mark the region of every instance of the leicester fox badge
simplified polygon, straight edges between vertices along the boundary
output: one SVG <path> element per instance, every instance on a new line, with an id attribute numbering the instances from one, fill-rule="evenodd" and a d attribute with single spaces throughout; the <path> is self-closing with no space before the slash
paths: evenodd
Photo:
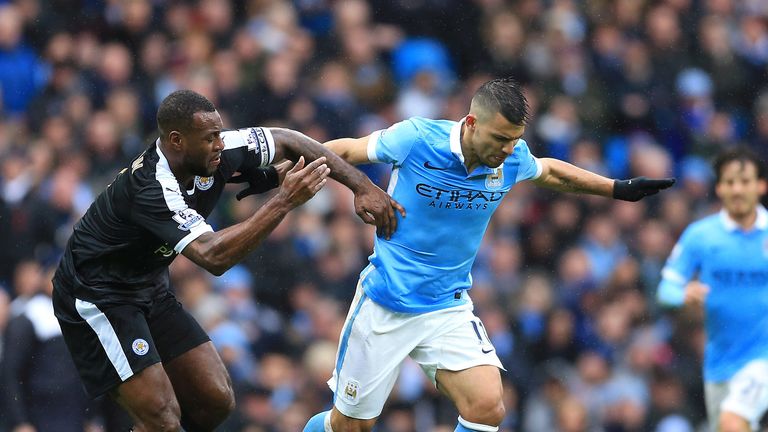
<path id="1" fill-rule="evenodd" d="M 210 189 L 214 182 L 214 177 L 210 176 L 211 177 L 204 177 L 196 176 L 195 179 L 195 187 L 200 190 L 206 190 Z"/>

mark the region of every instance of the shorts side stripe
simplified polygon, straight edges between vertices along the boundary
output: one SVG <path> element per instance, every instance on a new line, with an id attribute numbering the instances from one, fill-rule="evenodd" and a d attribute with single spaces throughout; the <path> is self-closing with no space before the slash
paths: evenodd
<path id="1" fill-rule="evenodd" d="M 336 364 L 336 373 L 337 377 L 340 377 L 340 370 L 341 370 L 348 345 L 349 339 L 354 322 L 360 310 L 362 305 L 367 298 L 366 294 L 363 292 L 348 323 L 347 327 L 344 330 L 340 343 L 338 356 Z M 336 388 L 334 392 L 334 399 L 338 389 L 338 383 L 341 379 L 337 379 Z"/>
<path id="2" fill-rule="evenodd" d="M 120 342 L 111 324 L 104 313 L 100 311 L 96 305 L 79 299 L 75 299 L 75 306 L 78 313 L 89 325 L 95 332 L 110 361 L 123 382 L 131 377 L 133 373 L 127 358 L 121 347 Z"/>

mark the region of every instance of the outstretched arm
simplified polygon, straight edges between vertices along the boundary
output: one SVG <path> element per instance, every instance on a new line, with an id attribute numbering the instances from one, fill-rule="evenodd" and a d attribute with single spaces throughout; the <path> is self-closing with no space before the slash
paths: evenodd
<path id="1" fill-rule="evenodd" d="M 369 189 L 377 187 L 363 173 L 342 159 L 322 144 L 307 136 L 297 131 L 281 128 L 270 128 L 275 144 L 275 155 L 274 160 L 280 160 L 284 158 L 295 161 L 303 155 L 309 162 L 320 157 L 326 157 L 327 164 L 331 171 L 330 177 L 345 185 L 356 194 L 360 192 L 371 193 Z"/>
<path id="2" fill-rule="evenodd" d="M 541 158 L 540 162 L 542 166 L 542 171 L 540 176 L 534 180 L 537 185 L 562 192 L 590 194 L 630 201 L 637 201 L 646 196 L 652 195 L 673 185 L 676 180 L 672 178 L 660 179 L 648 179 L 644 177 L 639 177 L 627 180 L 614 180 L 583 169 L 561 160 L 550 158 Z"/>
<path id="3" fill-rule="evenodd" d="M 305 166 L 303 156 L 288 173 L 277 194 L 268 201 L 255 213 L 244 221 L 216 232 L 208 232 L 201 235 L 184 248 L 181 253 L 192 261 L 216 275 L 220 275 L 242 259 L 259 245 L 280 222 L 290 210 L 302 204 L 312 197 L 325 185 L 329 170 L 323 157 L 317 159 Z"/>
<path id="4" fill-rule="evenodd" d="M 349 163 L 354 165 L 367 163 L 371 162 L 367 153 L 368 143 L 370 136 L 359 138 L 343 138 L 329 141 L 324 144 L 329 149 Z"/>
<path id="5" fill-rule="evenodd" d="M 327 163 L 331 171 L 330 176 L 352 190 L 355 196 L 355 212 L 365 223 L 377 226 L 377 234 L 388 239 L 396 229 L 397 225 L 395 209 L 404 214 L 402 207 L 381 189 L 371 182 L 366 175 L 352 166 L 352 161 L 343 159 L 330 149 L 305 135 L 293 130 L 277 128 L 270 128 L 275 142 L 275 161 L 284 158 L 294 160 L 300 156 L 313 160 L 319 157 L 326 157 Z"/>
<path id="6" fill-rule="evenodd" d="M 342 138 L 326 142 L 324 146 L 347 162 L 353 165 L 372 163 L 368 154 L 368 145 L 371 135 L 359 138 Z M 390 197 L 390 203 L 392 208 L 400 213 L 402 217 L 406 217 L 406 212 L 403 206 Z M 393 220 L 396 225 L 396 219 L 393 215 Z"/>

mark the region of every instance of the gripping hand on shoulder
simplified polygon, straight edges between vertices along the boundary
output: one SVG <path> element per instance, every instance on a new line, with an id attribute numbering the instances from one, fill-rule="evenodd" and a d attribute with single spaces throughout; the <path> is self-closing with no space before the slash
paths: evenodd
<path id="1" fill-rule="evenodd" d="M 389 239 L 397 228 L 397 219 L 394 211 L 399 212 L 403 218 L 406 215 L 405 210 L 398 202 L 393 199 L 384 191 L 376 186 L 372 184 L 371 185 L 355 195 L 354 205 L 357 215 L 367 224 L 375 225 L 377 229 L 377 235 Z"/>
<path id="2" fill-rule="evenodd" d="M 656 179 L 651 179 L 644 177 L 637 177 L 627 180 L 614 180 L 613 198 L 628 201 L 638 201 L 644 197 L 656 194 L 661 190 L 669 188 L 675 183 L 676 179 L 672 178 Z"/>
<path id="3" fill-rule="evenodd" d="M 314 196 L 327 182 L 327 177 L 331 170 L 326 166 L 326 157 L 321 157 L 306 165 L 303 155 L 290 170 L 286 174 L 278 193 L 278 198 L 283 200 L 293 208 L 294 208 L 304 203 Z"/>

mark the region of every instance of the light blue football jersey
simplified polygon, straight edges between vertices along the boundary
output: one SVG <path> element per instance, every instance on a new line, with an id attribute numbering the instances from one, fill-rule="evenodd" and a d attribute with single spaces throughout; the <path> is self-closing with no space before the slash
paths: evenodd
<path id="1" fill-rule="evenodd" d="M 387 192 L 406 208 L 407 215 L 404 219 L 398 214 L 398 228 L 390 240 L 376 236 L 373 254 L 369 257 L 370 265 L 361 273 L 362 285 L 367 295 L 377 303 L 393 311 L 409 313 L 423 313 L 460 305 L 469 301 L 463 293 L 473 285 L 470 271 L 491 216 L 509 190 L 518 182 L 538 177 L 541 172 L 541 164 L 530 152 L 525 141 L 520 140 L 502 166 L 496 169 L 481 166 L 469 174 L 464 164 L 460 141 L 461 122 L 411 118 L 371 135 L 368 145 L 368 156 L 371 161 L 391 163 L 393 167 Z"/>
<path id="2" fill-rule="evenodd" d="M 672 252 L 664 268 L 657 298 L 663 304 L 674 306 L 682 305 L 684 298 L 684 286 L 694 277 L 711 288 L 704 304 L 707 338 L 704 362 L 704 377 L 706 381 L 719 382 L 728 380 L 749 361 L 756 359 L 768 359 L 768 213 L 765 208 L 759 207 L 755 227 L 746 233 L 723 211 L 691 224 L 684 232 Z"/>

